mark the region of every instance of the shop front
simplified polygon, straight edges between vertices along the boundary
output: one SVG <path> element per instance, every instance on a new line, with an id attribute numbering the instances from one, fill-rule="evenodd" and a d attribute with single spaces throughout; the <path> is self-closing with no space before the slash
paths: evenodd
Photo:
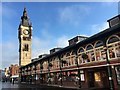
<path id="1" fill-rule="evenodd" d="M 101 88 L 108 88 L 109 86 L 109 82 L 108 78 L 110 78 L 108 76 L 107 67 L 102 67 L 100 68 L 94 68 L 85 70 L 87 75 L 86 74 L 87 78 L 86 80 L 87 82 L 88 88 L 94 88 L 92 87 Z"/>

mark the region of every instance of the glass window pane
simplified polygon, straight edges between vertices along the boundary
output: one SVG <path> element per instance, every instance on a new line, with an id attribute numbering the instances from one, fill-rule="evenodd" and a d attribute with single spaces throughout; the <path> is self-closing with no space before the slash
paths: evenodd
<path id="1" fill-rule="evenodd" d="M 98 41 L 95 46 L 95 48 L 102 46 L 103 46 L 103 42 L 102 41 Z"/>
<path id="2" fill-rule="evenodd" d="M 115 53 L 113 48 L 111 49 L 109 49 L 109 58 L 115 58 Z"/>
<path id="3" fill-rule="evenodd" d="M 96 59 L 97 61 L 101 59 L 100 54 L 100 50 L 96 50 Z"/>
<path id="4" fill-rule="evenodd" d="M 84 52 L 84 49 L 82 48 L 80 48 L 78 52 L 78 53 L 83 52 Z"/>
<path id="5" fill-rule="evenodd" d="M 104 50 L 101 50 L 101 60 L 105 60 L 106 59 L 106 55 Z"/>
<path id="6" fill-rule="evenodd" d="M 101 81 L 100 72 L 96 72 L 94 73 L 95 81 Z"/>
<path id="7" fill-rule="evenodd" d="M 108 42 L 108 44 L 113 43 L 119 41 L 120 41 L 119 38 L 115 37 L 111 37 Z"/>
<path id="8" fill-rule="evenodd" d="M 119 46 L 115 48 L 115 52 L 117 57 L 120 57 L 120 47 Z"/>
<path id="9" fill-rule="evenodd" d="M 88 45 L 86 49 L 87 50 L 93 49 L 94 48 L 90 45 Z"/>

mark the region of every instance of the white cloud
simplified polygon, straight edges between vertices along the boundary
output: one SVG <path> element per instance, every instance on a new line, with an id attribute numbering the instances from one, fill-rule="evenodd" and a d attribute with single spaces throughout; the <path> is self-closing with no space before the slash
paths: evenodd
<path id="1" fill-rule="evenodd" d="M 51 40 L 48 38 L 45 40 L 42 39 L 38 37 L 33 37 L 32 44 L 32 58 L 38 57 L 40 54 L 49 54 L 49 50 L 53 48 L 54 47 L 64 47 L 68 46 L 68 37 L 66 36 L 61 36 L 63 37 L 55 38 L 55 37 L 52 39 Z"/>
<path id="2" fill-rule="evenodd" d="M 48 31 L 49 31 L 48 28 L 43 28 L 42 30 L 41 28 L 40 36 L 41 34 L 42 38 L 46 39 L 50 39 L 54 37 L 51 35 L 50 34 Z"/>
<path id="3" fill-rule="evenodd" d="M 16 37 L 14 36 L 18 34 L 14 34 L 16 33 L 9 30 L 14 30 L 14 29 L 9 22 L 9 19 L 14 18 L 16 15 L 17 17 L 17 14 L 14 10 L 7 6 L 3 3 L 0 3 L 0 8 L 1 6 L 0 10 L 0 14 L 1 18 L 3 18 L 4 18 L 4 20 L 0 19 L 1 20 L 0 24 L 2 29 L 3 28 L 4 28 L 4 32 L 2 33 L 2 31 L 3 29 L 0 30 L 0 35 L 2 38 L 1 37 L 0 48 L 0 55 L 2 64 L 0 68 L 4 68 L 3 69 L 6 67 L 9 67 L 11 63 L 12 64 L 16 64 L 17 62 L 17 65 L 19 61 L 18 54 L 19 54 L 18 49 L 18 44 L 16 42 L 15 38 L 12 37 Z M 6 31 L 10 33 L 8 34 L 6 34 L 5 33 Z M 3 27 L 6 25 L 8 27 Z M 10 29 L 5 29 L 5 28 L 9 28 Z M 9 41 L 4 40 L 6 39 Z M 5 35 L 3 35 L 1 34 L 5 34 Z"/>
<path id="4" fill-rule="evenodd" d="M 49 46 L 50 42 L 47 40 L 43 40 L 37 37 L 33 37 L 32 44 L 32 58 L 38 57 L 38 55 L 43 54 L 49 53 L 49 51 L 48 51 L 50 47 Z"/>
<path id="5" fill-rule="evenodd" d="M 96 24 L 92 25 L 90 30 L 92 35 L 104 30 L 108 28 L 109 28 L 109 26 L 107 22 L 104 22 L 100 24 Z"/>
<path id="6" fill-rule="evenodd" d="M 69 40 L 67 36 L 63 36 L 57 39 L 57 44 L 56 42 L 57 47 L 64 47 L 68 46 L 68 40 Z"/>
<path id="7" fill-rule="evenodd" d="M 46 38 L 44 39 L 41 38 L 36 36 L 32 38 L 32 58 L 38 57 L 40 54 L 48 54 L 50 49 L 54 47 L 64 47 L 68 46 L 68 37 L 66 36 L 62 36 L 58 38 L 52 37 L 50 40 L 50 38 L 45 35 L 47 35 L 51 36 L 48 32 L 44 32 L 44 36 L 46 36 Z M 1 44 L 0 45 L 0 50 L 2 50 L 2 52 L 0 52 L 0 54 L 2 58 L 2 67 L 0 67 L 0 68 L 4 68 L 10 66 L 10 64 L 14 64 L 19 62 L 19 57 L 18 53 L 19 55 L 18 48 L 18 44 L 11 40 L 12 41 L 8 41 L 7 43 L 7 41 Z"/>
<path id="8" fill-rule="evenodd" d="M 38 36 L 34 36 L 32 42 L 32 58 L 37 57 L 39 57 L 37 56 L 41 54 L 45 54 L 49 53 L 49 49 L 51 48 L 52 43 L 49 42 L 52 42 L 52 38 L 53 38 L 48 31 L 49 27 L 49 23 L 46 22 L 46 24 L 45 22 L 41 30 L 38 32 L 41 36 L 41 37 Z"/>
<path id="9" fill-rule="evenodd" d="M 16 64 L 17 62 L 17 65 L 19 60 L 18 57 L 18 49 L 17 48 L 19 47 L 17 47 L 15 42 L 6 42 L 8 43 L 4 43 L 0 45 L 1 46 L 0 50 L 2 50 L 2 52 L 0 53 L 2 57 L 2 68 L 4 68 L 10 66 L 10 64 Z"/>
<path id="10" fill-rule="evenodd" d="M 62 8 L 59 10 L 60 22 L 64 23 L 68 23 L 74 25 L 79 25 L 80 21 L 81 23 L 81 19 L 83 19 L 85 15 L 88 15 L 89 14 L 91 9 L 87 6 L 79 5 L 73 5 L 68 7 Z"/>

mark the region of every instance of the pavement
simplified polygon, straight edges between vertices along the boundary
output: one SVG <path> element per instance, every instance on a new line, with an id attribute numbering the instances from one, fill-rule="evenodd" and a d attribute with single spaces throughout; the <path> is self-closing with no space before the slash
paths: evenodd
<path id="1" fill-rule="evenodd" d="M 8 82 L 0 82 L 0 90 L 57 90 L 55 89 L 59 90 L 57 89 L 62 90 L 65 88 L 61 87 L 53 86 L 47 85 L 49 86 L 45 85 L 39 85 L 31 84 L 21 83 L 23 84 L 13 83 L 15 84 Z M 77 90 L 75 89 L 71 89 L 67 88 L 64 90 Z"/>
<path id="2" fill-rule="evenodd" d="M 90 88 L 92 89 L 84 88 L 80 88 L 82 89 L 71 87 L 67 87 L 55 85 L 42 85 L 28 84 L 24 83 L 20 84 L 17 83 L 13 84 L 9 82 L 2 82 L 4 83 L 0 82 L 0 90 L 110 90 L 105 88 L 104 89 L 102 88 L 97 89 L 99 88 Z"/>

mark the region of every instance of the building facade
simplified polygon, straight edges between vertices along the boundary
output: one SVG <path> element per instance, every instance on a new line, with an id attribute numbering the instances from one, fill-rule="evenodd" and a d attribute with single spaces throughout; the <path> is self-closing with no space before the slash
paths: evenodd
<path id="1" fill-rule="evenodd" d="M 22 66 L 26 65 L 30 63 L 31 63 L 31 48 L 32 38 L 31 40 L 32 34 L 32 26 L 30 21 L 29 20 L 27 13 L 26 8 L 24 8 L 23 15 L 21 18 L 21 22 L 19 26 L 18 31 L 19 45 L 19 65 Z"/>
<path id="2" fill-rule="evenodd" d="M 19 68 L 18 64 L 13 64 L 15 65 L 11 64 L 8 68 L 5 68 L 5 73 L 6 81 L 12 81 L 13 78 L 17 80 L 18 80 L 19 74 Z"/>
<path id="3" fill-rule="evenodd" d="M 11 72 L 11 76 L 18 75 L 19 75 L 19 68 L 18 64 L 14 64 L 16 65 L 12 65 L 10 66 Z"/>
<path id="4" fill-rule="evenodd" d="M 115 17 L 114 17 L 108 21 L 110 27 L 105 30 L 94 35 L 90 37 L 84 39 L 78 42 L 79 43 L 71 44 L 69 42 L 69 46 L 68 46 L 50 54 L 42 58 L 35 58 L 38 59 L 34 62 L 28 64 L 20 68 L 21 80 L 21 82 L 23 82 L 35 84 L 42 84 L 57 85 L 80 88 L 104 88 L 108 88 L 111 90 L 120 90 L 120 15 L 119 15 Z"/>

